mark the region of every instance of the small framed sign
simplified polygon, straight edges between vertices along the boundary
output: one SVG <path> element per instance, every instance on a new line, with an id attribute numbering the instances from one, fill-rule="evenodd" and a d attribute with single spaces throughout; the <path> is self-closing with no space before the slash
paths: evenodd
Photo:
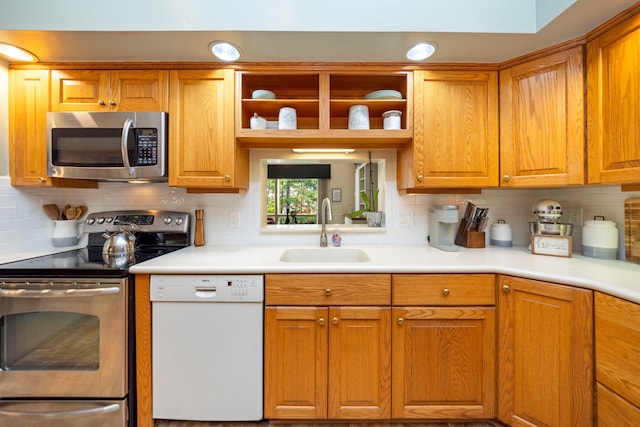
<path id="1" fill-rule="evenodd" d="M 531 250 L 533 254 L 556 256 L 563 257 L 572 257 L 572 237 L 570 236 L 547 235 L 539 234 L 531 234 Z"/>

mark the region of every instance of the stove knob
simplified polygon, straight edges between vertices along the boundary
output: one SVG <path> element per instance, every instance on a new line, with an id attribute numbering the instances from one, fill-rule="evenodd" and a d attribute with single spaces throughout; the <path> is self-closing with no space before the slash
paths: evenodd
<path id="1" fill-rule="evenodd" d="M 183 218 L 177 218 L 175 222 L 177 226 L 178 225 L 182 225 L 183 223 Z"/>
<path id="2" fill-rule="evenodd" d="M 103 224 L 105 222 L 105 218 L 104 217 L 101 217 L 97 218 L 96 222 L 99 224 Z"/>
<path id="3" fill-rule="evenodd" d="M 95 218 L 91 217 L 89 217 L 88 219 L 87 217 L 86 223 L 89 225 L 93 225 L 95 222 Z"/>
<path id="4" fill-rule="evenodd" d="M 172 221 L 172 218 L 170 217 L 166 217 L 164 218 L 164 222 L 166 225 L 170 225 Z"/>
<path id="5" fill-rule="evenodd" d="M 113 219 L 112 217 L 108 217 L 107 219 L 106 217 L 106 222 L 109 223 L 110 223 L 114 220 Z"/>

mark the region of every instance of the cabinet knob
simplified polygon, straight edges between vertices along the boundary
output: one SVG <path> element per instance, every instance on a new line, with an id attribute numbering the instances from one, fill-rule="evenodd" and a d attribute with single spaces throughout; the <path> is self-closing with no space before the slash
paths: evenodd
<path id="1" fill-rule="evenodd" d="M 505 284 L 505 285 L 502 286 L 502 288 L 503 292 L 507 293 L 510 292 L 510 286 Z"/>
<path id="2" fill-rule="evenodd" d="M 117 103 L 113 100 L 110 100 L 109 103 L 110 106 L 115 106 L 116 104 Z"/>
<path id="3" fill-rule="evenodd" d="M 421 182 L 422 182 L 424 178 L 423 175 L 418 175 L 417 178 L 418 181 Z"/>
<path id="4" fill-rule="evenodd" d="M 405 319 L 401 317 L 400 316 L 397 320 L 398 325 L 403 325 L 405 321 Z"/>
<path id="5" fill-rule="evenodd" d="M 447 288 L 443 288 L 445 289 L 442 289 L 442 293 L 444 296 L 448 296 L 450 292 L 451 291 Z"/>
<path id="6" fill-rule="evenodd" d="M 98 104 L 102 106 L 106 105 L 104 100 L 100 99 L 98 102 Z"/>
<path id="7" fill-rule="evenodd" d="M 337 325 L 339 321 L 337 317 L 335 317 L 332 319 L 332 323 L 335 325 Z"/>
<path id="8" fill-rule="evenodd" d="M 508 182 L 510 180 L 510 176 L 508 175 L 503 175 L 502 179 L 504 182 Z"/>
<path id="9" fill-rule="evenodd" d="M 324 326 L 325 322 L 325 319 L 324 318 L 320 318 L 318 322 L 319 322 L 319 325 Z"/>
<path id="10" fill-rule="evenodd" d="M 230 175 L 225 175 L 224 178 L 225 182 L 229 182 L 230 180 Z"/>
<path id="11" fill-rule="evenodd" d="M 324 292 L 326 296 L 331 296 L 332 292 L 333 291 L 329 288 L 325 289 L 325 292 Z"/>
<path id="12" fill-rule="evenodd" d="M 47 178 L 43 177 L 39 177 L 38 180 L 41 183 L 45 183 L 47 182 Z"/>

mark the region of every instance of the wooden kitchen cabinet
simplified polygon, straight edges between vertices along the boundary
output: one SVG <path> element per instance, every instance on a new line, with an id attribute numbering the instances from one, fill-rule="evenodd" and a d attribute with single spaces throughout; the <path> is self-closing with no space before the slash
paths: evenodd
<path id="1" fill-rule="evenodd" d="M 640 425 L 640 377 L 638 357 L 640 353 L 640 305 L 602 293 L 595 292 L 595 340 L 597 395 L 597 416 L 598 426 L 605 426 Z"/>
<path id="2" fill-rule="evenodd" d="M 391 415 L 391 352 L 390 303 L 390 276 L 383 274 L 268 274 L 265 278 L 265 400 L 264 411 L 266 419 L 388 419 Z"/>
<path id="3" fill-rule="evenodd" d="M 51 70 L 51 111 L 145 111 L 167 111 L 168 105 L 168 70 L 95 70 Z"/>
<path id="4" fill-rule="evenodd" d="M 10 70 L 9 138 L 9 157 L 11 184 L 15 186 L 97 188 L 97 183 L 87 180 L 64 179 L 47 177 L 47 137 L 46 114 L 49 109 L 49 90 L 50 74 L 48 70 Z"/>
<path id="5" fill-rule="evenodd" d="M 393 380 L 393 418 L 402 419 L 489 419 L 495 417 L 495 363 L 496 341 L 495 296 L 495 276 L 491 274 L 397 274 L 392 276 L 393 294 L 393 360 L 392 364 Z"/>
<path id="6" fill-rule="evenodd" d="M 341 68 L 337 67 L 329 67 L 321 71 L 306 70 L 297 72 L 287 69 L 268 71 L 237 71 L 236 139 L 245 146 L 253 148 L 365 148 L 371 149 L 400 148 L 412 138 L 412 99 L 411 72 L 360 67 Z M 297 128 L 293 130 L 268 129 L 264 130 L 250 129 L 250 119 L 255 113 L 270 122 L 277 122 L 281 107 L 291 107 L 296 110 Z M 348 130 L 349 107 L 360 104 L 368 107 L 370 130 Z M 383 130 L 382 113 L 391 110 L 401 111 L 401 130 Z M 371 99 L 368 95 L 379 90 L 394 90 L 402 95 L 398 99 L 386 97 Z M 276 99 L 253 99 L 252 92 L 259 89 L 266 89 L 275 93 Z"/>
<path id="7" fill-rule="evenodd" d="M 413 87 L 414 97 L 414 139 L 398 152 L 398 189 L 404 193 L 423 192 L 436 188 L 473 188 L 498 186 L 499 145 L 498 100 L 498 71 L 419 71 L 414 71 Z"/>
<path id="8" fill-rule="evenodd" d="M 236 144 L 234 137 L 234 71 L 229 69 L 217 70 L 172 70 L 170 75 L 169 140 L 169 174 L 168 181 L 170 186 L 186 187 L 194 191 L 231 192 L 244 192 L 249 186 L 249 151 Z"/>
<path id="9" fill-rule="evenodd" d="M 502 187 L 553 187 L 584 184 L 585 129 L 584 108 L 584 79 L 583 48 L 580 46 L 500 70 L 500 174 Z"/>
<path id="10" fill-rule="evenodd" d="M 587 43 L 587 166 L 588 170 L 587 179 L 588 184 L 640 183 L 640 178 L 640 107 L 640 80 L 638 73 L 640 66 L 640 14 L 636 14 Z"/>
<path id="11" fill-rule="evenodd" d="M 498 289 L 499 324 L 498 329 L 498 419 L 511 426 L 591 426 L 594 420 L 593 377 L 593 291 L 510 276 L 499 276 Z"/>

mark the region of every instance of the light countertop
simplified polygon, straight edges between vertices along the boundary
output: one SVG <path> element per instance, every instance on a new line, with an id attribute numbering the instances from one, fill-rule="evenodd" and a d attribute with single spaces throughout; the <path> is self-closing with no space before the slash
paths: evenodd
<path id="1" fill-rule="evenodd" d="M 490 246 L 482 249 L 471 249 L 460 247 L 458 252 L 447 252 L 428 246 L 404 245 L 356 245 L 339 248 L 327 247 L 319 250 L 334 251 L 355 248 L 361 249 L 369 256 L 370 262 L 284 262 L 279 259 L 286 249 L 301 250 L 318 246 L 224 246 L 188 247 L 166 255 L 132 266 L 129 272 L 155 274 L 253 274 L 276 273 L 498 273 L 576 286 L 600 291 L 635 302 L 640 304 L 640 265 L 620 260 L 603 260 L 586 257 L 576 253 L 569 258 L 530 254 L 526 247 L 503 248 Z"/>

